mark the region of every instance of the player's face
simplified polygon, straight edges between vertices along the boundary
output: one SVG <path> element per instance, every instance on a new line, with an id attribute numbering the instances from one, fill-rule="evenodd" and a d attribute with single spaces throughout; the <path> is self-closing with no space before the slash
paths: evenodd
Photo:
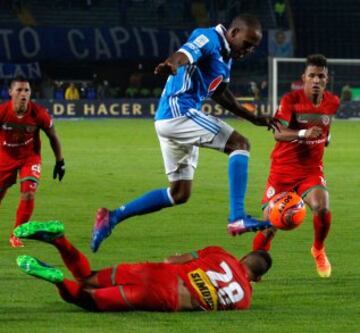
<path id="1" fill-rule="evenodd" d="M 256 29 L 245 26 L 240 27 L 242 28 L 233 28 L 229 33 L 229 43 L 231 50 L 231 57 L 237 60 L 239 60 L 250 54 L 254 52 L 256 47 L 260 44 L 262 37 L 261 31 Z"/>
<path id="2" fill-rule="evenodd" d="M 327 68 L 323 67 L 311 66 L 311 65 L 306 68 L 305 72 L 302 77 L 304 84 L 304 90 L 307 95 L 322 95 L 326 87 L 326 85 L 328 81 L 328 72 Z"/>
<path id="3" fill-rule="evenodd" d="M 9 91 L 9 95 L 10 95 L 14 105 L 15 109 L 24 110 L 22 111 L 26 110 L 29 100 L 30 100 L 31 92 L 30 84 L 27 82 L 14 82 L 10 88 Z"/>

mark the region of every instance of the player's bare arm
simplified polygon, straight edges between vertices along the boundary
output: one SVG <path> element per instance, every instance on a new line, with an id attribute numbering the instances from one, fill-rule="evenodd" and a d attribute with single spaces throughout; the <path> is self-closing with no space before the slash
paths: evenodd
<path id="1" fill-rule="evenodd" d="M 291 129 L 285 126 L 280 123 L 278 123 L 278 129 L 275 130 L 274 135 L 275 140 L 280 141 L 284 141 L 289 142 L 294 140 L 303 139 L 315 139 L 321 136 L 323 131 L 321 127 L 315 126 L 312 127 L 307 129 L 297 130 Z"/>
<path id="2" fill-rule="evenodd" d="M 58 178 L 60 182 L 64 176 L 65 172 L 65 164 L 64 159 L 62 153 L 60 141 L 56 133 L 54 126 L 50 127 L 52 128 L 44 129 L 44 131 L 49 139 L 50 145 L 53 151 L 56 161 L 53 171 L 53 179 L 54 179 Z"/>
<path id="3" fill-rule="evenodd" d="M 195 253 L 188 253 L 180 255 L 178 254 L 171 256 L 170 256 L 163 261 L 166 263 L 175 264 L 179 264 L 186 263 L 197 258 L 197 254 Z"/>
<path id="4" fill-rule="evenodd" d="M 176 75 L 177 71 L 178 68 L 184 65 L 189 63 L 189 59 L 188 58 L 184 53 L 180 52 L 176 52 L 173 54 L 163 62 L 158 65 L 154 70 L 154 74 L 172 75 Z"/>
<path id="5" fill-rule="evenodd" d="M 274 119 L 261 117 L 256 116 L 252 110 L 244 105 L 240 104 L 236 99 L 232 92 L 228 88 L 226 83 L 222 83 L 215 92 L 212 96 L 213 100 L 234 114 L 251 122 L 255 125 L 262 126 L 266 126 L 274 130 L 277 128 L 277 123 Z"/>

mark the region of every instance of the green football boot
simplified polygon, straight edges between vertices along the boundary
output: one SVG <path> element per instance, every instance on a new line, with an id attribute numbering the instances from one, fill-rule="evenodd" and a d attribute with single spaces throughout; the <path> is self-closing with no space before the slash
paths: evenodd
<path id="1" fill-rule="evenodd" d="M 19 238 L 26 239 L 30 239 L 42 241 L 47 242 L 51 242 L 51 241 L 64 235 L 64 226 L 62 222 L 58 221 L 39 222 L 31 221 L 18 226 L 14 231 L 14 235 Z"/>
<path id="2" fill-rule="evenodd" d="M 24 273 L 31 275 L 37 278 L 45 280 L 52 283 L 60 283 L 64 281 L 64 276 L 63 272 L 59 269 L 48 265 L 33 257 L 25 255 L 17 256 L 17 264 Z"/>

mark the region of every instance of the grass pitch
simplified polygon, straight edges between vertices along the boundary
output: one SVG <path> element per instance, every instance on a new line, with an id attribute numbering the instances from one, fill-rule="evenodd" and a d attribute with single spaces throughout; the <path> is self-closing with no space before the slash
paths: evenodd
<path id="1" fill-rule="evenodd" d="M 360 151 L 359 144 L 360 122 L 338 121 L 333 124 L 331 146 L 326 150 L 325 166 L 333 215 L 333 224 L 327 244 L 327 251 L 333 266 L 332 279 L 324 280 L 317 277 L 310 251 L 313 235 L 310 214 L 305 222 L 298 230 L 278 233 L 272 249 L 274 265 L 262 283 L 255 285 L 252 309 L 241 312 L 195 313 L 90 313 L 62 301 L 52 285 L 25 275 L 16 267 L 15 260 L 18 255 L 25 254 L 33 255 L 46 262 L 64 268 L 55 249 L 48 245 L 28 240 L 23 249 L 11 249 L 7 242 L 13 223 L 19 195 L 17 184 L 9 191 L 0 208 L 1 231 L 0 236 L 1 263 L 0 268 L 0 332 L 64 332 L 68 333 L 87 332 L 237 332 L 358 332 L 360 321 L 360 271 L 359 258 L 360 248 L 359 233 L 356 228 L 360 218 L 358 192 L 360 181 Z M 54 160 L 46 138 L 43 137 L 43 168 L 41 185 L 37 194 L 34 220 L 58 219 L 64 222 L 67 235 L 89 258 L 95 269 L 126 261 L 156 261 L 176 252 L 186 252 L 213 244 L 219 245 L 239 256 L 250 250 L 253 233 L 234 238 L 225 233 L 228 207 L 227 157 L 220 153 L 202 149 L 194 183 L 192 199 L 186 205 L 131 219 L 116 228 L 110 238 L 106 240 L 96 255 L 90 253 L 89 244 L 94 214 L 99 206 L 114 208 L 146 191 L 167 185 L 160 152 L 152 121 L 148 120 L 102 120 L 98 121 L 58 121 L 56 127 L 62 142 L 67 169 L 63 183 L 54 182 L 51 177 Z M 268 173 L 269 155 L 273 142 L 271 134 L 265 130 L 240 121 L 232 120 L 231 124 L 250 139 L 252 146 L 247 201 L 247 210 L 251 215 L 262 216 L 259 203 Z"/>

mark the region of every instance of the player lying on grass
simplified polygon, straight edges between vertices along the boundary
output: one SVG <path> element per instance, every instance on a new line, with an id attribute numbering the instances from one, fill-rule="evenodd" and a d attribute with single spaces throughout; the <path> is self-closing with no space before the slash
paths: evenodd
<path id="1" fill-rule="evenodd" d="M 170 256 L 163 262 L 126 263 L 117 265 L 97 271 L 92 271 L 87 258 L 68 241 L 64 234 L 64 225 L 57 220 L 47 222 L 29 222 L 18 227 L 14 231 L 17 237 L 24 239 L 32 239 L 46 242 L 51 244 L 57 248 L 66 266 L 72 274 L 75 281 L 64 278 L 64 274 L 57 268 L 49 266 L 30 256 L 19 256 L 16 263 L 25 273 L 52 283 L 57 287 L 62 298 L 66 301 L 88 310 L 99 311 L 133 311 L 138 310 L 171 311 L 194 310 L 226 310 L 235 309 L 239 310 L 249 308 L 252 295 L 251 281 L 257 282 L 270 269 L 272 262 L 270 255 L 265 251 L 257 251 L 251 252 L 239 260 L 221 248 L 216 246 L 207 247 L 201 250 L 181 255 Z"/>

